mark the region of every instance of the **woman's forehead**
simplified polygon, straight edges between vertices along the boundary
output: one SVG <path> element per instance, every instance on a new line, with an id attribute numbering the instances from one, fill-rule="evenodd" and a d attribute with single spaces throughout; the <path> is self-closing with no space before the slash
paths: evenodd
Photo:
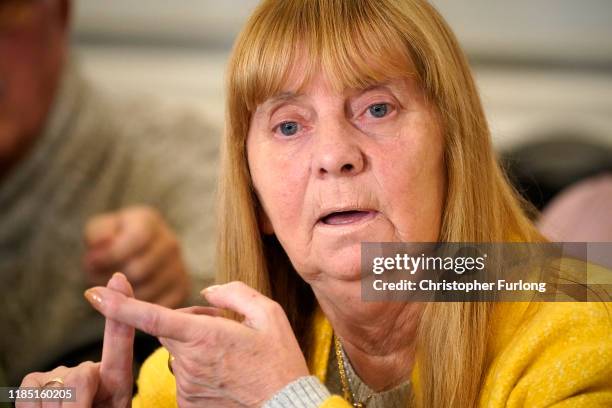
<path id="1" fill-rule="evenodd" d="M 330 81 L 329 77 L 316 75 L 306 83 L 300 83 L 296 81 L 289 81 L 276 93 L 271 95 L 258 106 L 264 108 L 288 102 L 307 98 L 323 92 L 335 95 L 349 98 L 364 93 L 375 90 L 385 90 L 395 94 L 408 93 L 414 93 L 418 91 L 417 81 L 415 77 L 411 75 L 407 75 L 403 77 L 387 78 L 383 78 L 379 81 L 369 80 L 363 80 L 363 84 L 356 86 L 349 84 L 335 84 Z"/>

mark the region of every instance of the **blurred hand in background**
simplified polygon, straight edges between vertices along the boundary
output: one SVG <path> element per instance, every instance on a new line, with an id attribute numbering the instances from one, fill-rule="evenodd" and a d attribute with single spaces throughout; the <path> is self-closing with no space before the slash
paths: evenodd
<path id="1" fill-rule="evenodd" d="M 117 211 L 98 215 L 90 219 L 85 228 L 84 234 L 86 249 L 83 259 L 84 267 L 91 285 L 104 285 L 116 271 L 124 272 L 135 289 L 135 298 L 173 308 L 179 307 L 188 297 L 190 290 L 190 279 L 182 255 L 178 238 L 159 213 L 152 208 L 144 206 L 134 206 Z"/>

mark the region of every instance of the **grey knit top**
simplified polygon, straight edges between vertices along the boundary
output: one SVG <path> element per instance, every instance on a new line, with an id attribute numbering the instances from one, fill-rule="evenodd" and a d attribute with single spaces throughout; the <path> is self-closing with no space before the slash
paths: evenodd
<path id="1" fill-rule="evenodd" d="M 148 205 L 158 210 L 177 235 L 185 262 L 194 279 L 194 295 L 213 277 L 214 235 L 213 199 L 216 181 L 219 132 L 211 130 L 197 113 L 168 107 L 147 98 L 118 99 L 103 94 L 79 74 L 78 66 L 72 63 L 66 71 L 45 128 L 28 154 L 0 182 L 0 333 L 0 367 L 5 370 L 9 384 L 18 385 L 26 372 L 41 370 L 61 355 L 103 338 L 104 319 L 83 299 L 83 292 L 89 285 L 82 267 L 84 226 L 92 215 L 116 210 L 131 205 Z"/>
<path id="2" fill-rule="evenodd" d="M 343 395 L 337 360 L 332 344 L 332 349 L 329 356 L 325 386 L 316 376 L 308 376 L 302 377 L 289 384 L 275 395 L 265 404 L 263 408 L 313 408 L 318 407 L 333 394 Z M 367 404 L 367 408 L 406 408 L 409 402 L 411 387 L 409 379 L 389 390 L 373 394 Z M 342 349 L 345 364 L 345 368 L 351 391 L 358 401 L 364 401 L 373 391 L 356 373 L 351 365 L 349 360 Z"/>

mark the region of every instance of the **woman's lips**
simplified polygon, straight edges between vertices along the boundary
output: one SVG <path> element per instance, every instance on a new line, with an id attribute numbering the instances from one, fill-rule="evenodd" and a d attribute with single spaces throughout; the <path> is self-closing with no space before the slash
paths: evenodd
<path id="1" fill-rule="evenodd" d="M 357 223 L 371 218 L 375 216 L 376 212 L 372 211 L 364 210 L 349 210 L 345 211 L 334 212 L 320 219 L 319 223 L 320 222 L 327 225 L 344 225 Z"/>

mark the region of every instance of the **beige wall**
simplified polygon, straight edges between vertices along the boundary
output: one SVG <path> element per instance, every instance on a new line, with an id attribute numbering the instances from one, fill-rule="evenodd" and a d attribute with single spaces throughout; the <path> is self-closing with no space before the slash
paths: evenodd
<path id="1" fill-rule="evenodd" d="M 612 1 L 604 0 L 575 1 L 571 0 L 498 1 L 484 0 L 435 0 L 434 2 L 453 27 L 473 62 L 478 83 L 493 132 L 495 143 L 502 149 L 546 131 L 573 129 L 612 144 L 612 23 Z M 74 45 L 88 76 L 109 91 L 119 95 L 151 93 L 175 104 L 186 104 L 199 110 L 220 128 L 223 120 L 223 72 L 230 45 L 243 22 L 257 2 L 253 0 L 175 0 L 171 2 L 163 0 L 79 0 L 76 5 L 74 32 Z"/>

